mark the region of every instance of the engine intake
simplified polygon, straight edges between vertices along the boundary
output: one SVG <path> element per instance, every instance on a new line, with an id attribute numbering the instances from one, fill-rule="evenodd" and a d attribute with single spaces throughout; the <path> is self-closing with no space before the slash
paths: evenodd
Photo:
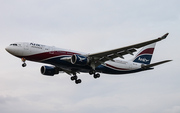
<path id="1" fill-rule="evenodd" d="M 52 76 L 56 75 L 54 74 L 59 74 L 59 69 L 55 67 L 49 66 L 42 66 L 40 70 L 43 75 Z"/>
<path id="2" fill-rule="evenodd" d="M 71 63 L 77 65 L 83 65 L 84 66 L 88 64 L 89 63 L 89 59 L 87 57 L 80 55 L 75 54 L 73 55 L 72 55 L 71 59 Z"/>

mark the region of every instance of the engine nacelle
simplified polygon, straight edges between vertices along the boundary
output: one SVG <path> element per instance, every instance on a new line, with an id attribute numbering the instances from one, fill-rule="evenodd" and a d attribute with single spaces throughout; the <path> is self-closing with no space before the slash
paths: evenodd
<path id="1" fill-rule="evenodd" d="M 49 66 L 42 66 L 40 70 L 43 75 L 52 76 L 56 75 L 54 74 L 59 74 L 59 69 L 55 67 Z"/>
<path id="2" fill-rule="evenodd" d="M 89 63 L 89 59 L 87 57 L 80 55 L 75 54 L 73 55 L 72 55 L 71 59 L 71 63 L 77 65 L 83 65 L 84 66 L 88 64 Z"/>

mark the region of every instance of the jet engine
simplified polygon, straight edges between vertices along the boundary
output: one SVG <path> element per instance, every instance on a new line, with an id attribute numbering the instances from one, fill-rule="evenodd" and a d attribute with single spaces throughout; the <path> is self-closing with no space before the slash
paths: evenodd
<path id="1" fill-rule="evenodd" d="M 83 65 L 84 66 L 88 64 L 89 63 L 89 59 L 87 57 L 80 55 L 75 54 L 73 55 L 72 55 L 71 59 L 71 63 L 77 65 Z"/>
<path id="2" fill-rule="evenodd" d="M 59 74 L 59 69 L 55 67 L 51 66 L 42 66 L 40 70 L 43 75 L 52 76 L 56 75 L 54 74 Z"/>

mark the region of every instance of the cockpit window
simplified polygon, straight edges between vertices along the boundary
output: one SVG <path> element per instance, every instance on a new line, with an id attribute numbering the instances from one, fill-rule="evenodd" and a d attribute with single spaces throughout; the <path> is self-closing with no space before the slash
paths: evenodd
<path id="1" fill-rule="evenodd" d="M 17 46 L 17 44 L 10 44 L 10 46 Z"/>

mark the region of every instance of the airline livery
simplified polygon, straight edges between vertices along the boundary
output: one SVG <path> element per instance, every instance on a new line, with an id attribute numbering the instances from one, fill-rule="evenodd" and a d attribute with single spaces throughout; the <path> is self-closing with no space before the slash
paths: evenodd
<path id="1" fill-rule="evenodd" d="M 166 60 L 150 64 L 154 50 L 156 42 L 160 41 L 164 39 L 168 36 L 168 33 L 159 38 L 144 42 L 124 47 L 98 53 L 88 54 L 75 51 L 63 49 L 52 46 L 48 46 L 35 43 L 22 42 L 10 44 L 9 46 L 5 48 L 9 53 L 21 59 L 23 63 L 21 67 L 25 67 L 26 65 L 25 61 L 28 60 L 53 65 L 51 66 L 42 66 L 40 70 L 43 75 L 52 76 L 56 75 L 54 74 L 59 74 L 61 71 L 66 73 L 70 75 L 71 76 L 71 80 L 78 84 L 82 82 L 81 79 L 78 78 L 77 73 L 83 72 L 84 73 L 88 73 L 94 77 L 95 78 L 99 78 L 100 74 L 98 73 L 113 74 L 125 74 L 139 72 L 153 69 L 154 66 L 165 63 L 170 61 L 172 60 Z M 136 56 L 132 59 L 128 61 L 118 59 L 114 59 L 118 57 L 124 59 L 123 55 L 129 54 L 133 55 L 133 53 L 137 51 L 138 48 L 142 48 Z"/>

